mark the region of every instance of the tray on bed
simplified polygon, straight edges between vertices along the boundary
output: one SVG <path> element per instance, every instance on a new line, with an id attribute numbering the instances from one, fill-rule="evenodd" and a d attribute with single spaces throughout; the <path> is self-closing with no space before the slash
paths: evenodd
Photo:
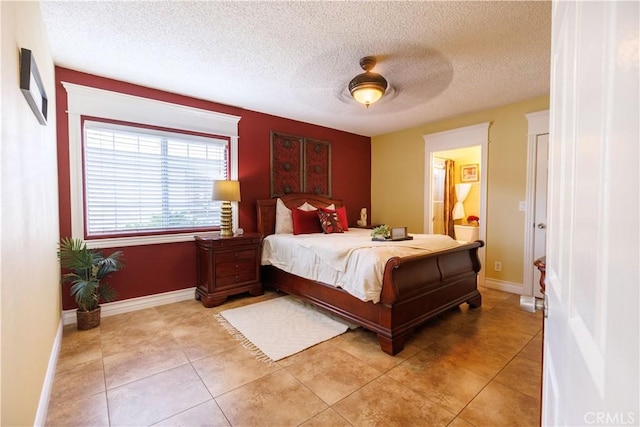
<path id="1" fill-rule="evenodd" d="M 382 238 L 374 237 L 373 236 L 372 241 L 382 241 L 386 242 L 399 241 L 413 240 L 413 236 L 404 236 L 406 237 L 394 238 Z"/>

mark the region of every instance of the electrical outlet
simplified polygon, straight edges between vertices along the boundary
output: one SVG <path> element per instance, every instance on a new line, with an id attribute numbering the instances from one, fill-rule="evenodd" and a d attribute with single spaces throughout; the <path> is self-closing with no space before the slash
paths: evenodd
<path id="1" fill-rule="evenodd" d="M 495 261 L 494 264 L 494 270 L 500 272 L 502 268 L 502 263 L 499 261 Z"/>
<path id="2" fill-rule="evenodd" d="M 526 211 L 526 202 L 524 201 L 520 201 L 519 204 L 519 211 Z"/>

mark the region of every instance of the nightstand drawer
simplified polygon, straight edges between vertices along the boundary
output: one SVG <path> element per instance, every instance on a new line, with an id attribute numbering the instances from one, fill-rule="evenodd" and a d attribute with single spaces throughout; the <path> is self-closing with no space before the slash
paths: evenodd
<path id="1" fill-rule="evenodd" d="M 237 274 L 248 271 L 255 270 L 255 263 L 253 258 L 251 259 L 242 261 L 222 263 L 217 263 L 215 268 L 216 270 L 216 282 L 220 277 Z"/>
<path id="2" fill-rule="evenodd" d="M 249 249 L 247 250 L 243 250 L 231 252 L 224 252 L 216 254 L 215 261 L 216 265 L 236 261 L 244 260 L 248 260 L 252 261 L 256 259 L 256 249 Z"/>
<path id="3" fill-rule="evenodd" d="M 220 287 L 254 281 L 256 280 L 256 271 L 249 271 L 233 275 L 221 277 L 216 277 L 216 287 Z"/>

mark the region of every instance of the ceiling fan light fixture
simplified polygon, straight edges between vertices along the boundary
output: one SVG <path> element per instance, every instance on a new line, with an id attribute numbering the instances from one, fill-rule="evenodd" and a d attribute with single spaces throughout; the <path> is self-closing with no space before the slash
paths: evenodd
<path id="1" fill-rule="evenodd" d="M 385 78 L 379 74 L 369 71 L 375 66 L 376 62 L 375 58 L 371 57 L 365 57 L 360 60 L 360 64 L 365 72 L 358 75 L 351 80 L 349 84 L 349 92 L 356 101 L 363 104 L 368 108 L 370 104 L 377 102 L 384 94 L 388 86 L 388 84 Z"/>

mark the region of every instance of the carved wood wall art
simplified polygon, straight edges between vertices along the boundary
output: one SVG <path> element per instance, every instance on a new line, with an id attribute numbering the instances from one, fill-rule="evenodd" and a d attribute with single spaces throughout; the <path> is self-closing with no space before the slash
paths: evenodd
<path id="1" fill-rule="evenodd" d="M 308 138 L 271 132 L 271 197 L 297 192 L 310 193 L 331 197 L 331 143 Z"/>
<path id="2" fill-rule="evenodd" d="M 303 192 L 303 138 L 298 137 L 271 132 L 271 192 L 272 196 L 299 192 Z"/>
<path id="3" fill-rule="evenodd" d="M 304 188 L 306 192 L 324 196 L 331 197 L 331 143 L 309 139 L 305 139 L 304 144 Z"/>

